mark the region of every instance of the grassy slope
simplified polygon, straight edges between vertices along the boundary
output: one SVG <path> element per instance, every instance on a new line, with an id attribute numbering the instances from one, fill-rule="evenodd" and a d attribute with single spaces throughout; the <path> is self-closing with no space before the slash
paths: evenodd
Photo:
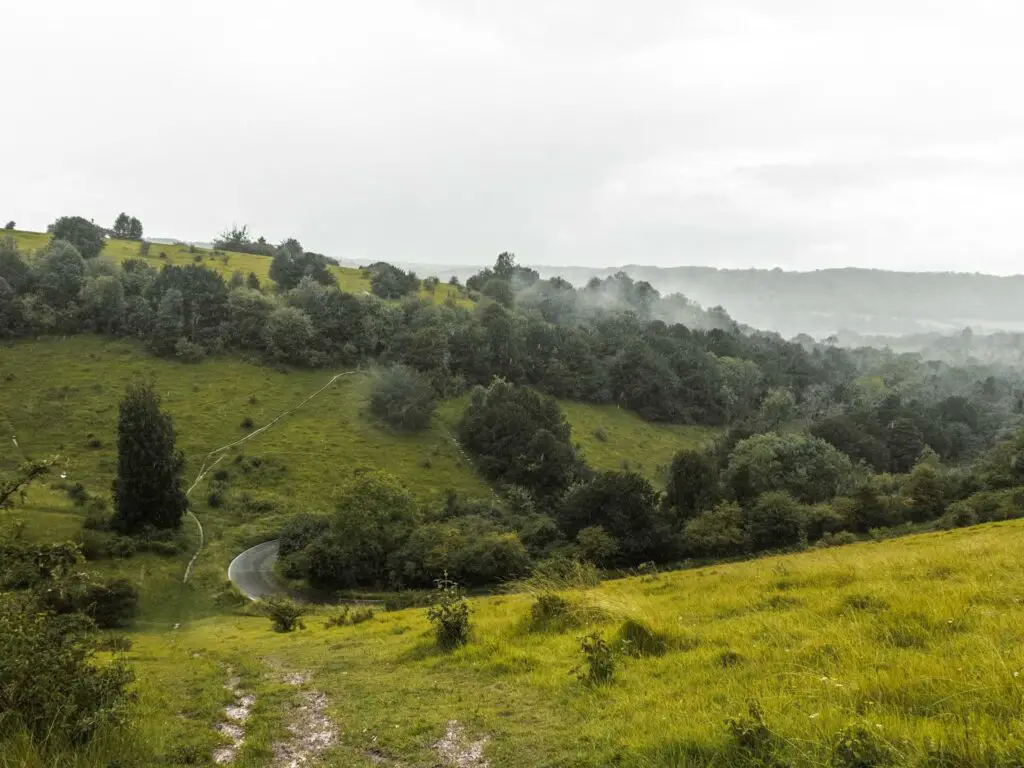
<path id="1" fill-rule="evenodd" d="M 307 629 L 287 636 L 271 633 L 266 619 L 244 616 L 210 618 L 173 633 L 137 633 L 131 657 L 141 673 L 142 742 L 158 755 L 172 754 L 183 744 L 214 745 L 214 703 L 223 697 L 224 663 L 245 670 L 262 703 L 253 721 L 253 739 L 239 765 L 263 765 L 269 734 L 279 731 L 288 695 L 277 683 L 281 668 L 311 673 L 311 686 L 326 693 L 342 736 L 329 765 L 369 765 L 364 752 L 370 748 L 414 766 L 435 764 L 431 746 L 454 718 L 473 736 L 490 735 L 486 753 L 492 764 L 507 767 L 605 765 L 648 766 L 753 764 L 731 750 L 726 721 L 756 700 L 784 753 L 783 765 L 827 766 L 837 733 L 857 722 L 901 753 L 898 765 L 922 764 L 928 741 L 957 757 L 947 765 L 1010 765 L 1024 758 L 1024 744 L 1018 737 L 1024 693 L 1024 603 L 1024 578 L 1017 555 L 1024 544 L 1024 523 L 1012 522 L 607 583 L 569 597 L 603 608 L 607 618 L 591 626 L 563 633 L 527 631 L 530 597 L 518 594 L 472 600 L 474 629 L 471 644 L 449 655 L 435 652 L 422 609 L 379 615 L 365 625 L 327 630 L 316 616 L 307 619 Z M 621 661 L 614 681 L 595 689 L 576 681 L 569 671 L 579 663 L 578 635 L 595 629 L 611 640 L 627 617 L 643 620 L 667 636 L 671 649 L 663 656 Z M 190 686 L 188 695 L 179 681 L 184 667 Z"/>
<path id="2" fill-rule="evenodd" d="M 210 477 L 193 492 L 192 505 L 203 524 L 208 546 L 199 561 L 193 586 L 184 590 L 179 581 L 187 558 L 171 559 L 149 555 L 102 563 L 105 570 L 119 572 L 142 586 L 143 621 L 161 624 L 213 609 L 211 597 L 223 588 L 226 565 L 237 551 L 271 537 L 285 518 L 299 511 L 327 511 L 344 481 L 359 469 L 387 468 L 425 501 L 440 501 L 451 488 L 470 498 L 490 498 L 490 492 L 453 444 L 449 433 L 464 408 L 464 397 L 443 404 L 434 427 L 420 435 L 398 435 L 381 428 L 365 411 L 368 379 L 363 373 L 342 379 L 302 409 L 231 453 L 217 468 L 227 468 L 231 476 L 230 503 L 215 509 L 206 502 L 211 490 Z M 107 495 L 114 472 L 117 405 L 127 382 L 143 377 L 153 381 L 175 419 L 181 449 L 186 453 L 188 484 L 197 475 L 207 452 L 247 435 L 239 426 L 246 416 L 259 428 L 327 383 L 334 371 L 296 371 L 285 373 L 223 356 L 193 366 L 152 357 L 138 344 L 87 335 L 62 340 L 48 339 L 0 347 L 0 471 L 10 469 L 25 456 L 63 455 L 68 483 L 82 483 L 91 493 Z M 660 485 L 661 468 L 678 448 L 707 436 L 708 430 L 651 425 L 620 409 L 562 402 L 587 460 L 599 468 L 618 468 L 623 461 L 638 464 Z M 7 517 L 8 525 L 23 519 L 29 536 L 68 538 L 81 530 L 82 513 L 72 508 L 63 493 L 41 489 L 32 491 L 27 508 Z M 247 475 L 233 459 L 238 456 L 263 459 L 266 468 Z M 262 510 L 240 503 L 243 492 L 271 507 Z M 597 424 L 605 427 L 609 439 L 603 443 L 592 437 Z M 184 529 L 192 544 L 198 540 L 195 527 L 188 520 Z M 92 439 L 100 440 L 100 448 L 89 447 Z"/>
<path id="3" fill-rule="evenodd" d="M 597 405 L 561 400 L 557 403 L 572 427 L 572 440 L 589 466 L 599 470 L 621 470 L 627 468 L 640 472 L 659 488 L 664 488 L 666 471 L 676 453 L 683 448 L 700 447 L 721 434 L 721 430 L 711 427 L 659 424 L 647 422 L 634 413 L 612 405 Z M 468 395 L 444 402 L 437 411 L 441 422 L 454 432 L 468 401 Z M 605 440 L 596 437 L 599 428 L 604 432 Z"/>
<path id="4" fill-rule="evenodd" d="M 9 469 L 23 456 L 40 456 L 58 452 L 68 458 L 67 483 L 81 482 L 92 492 L 107 493 L 115 470 L 117 405 L 127 383 L 136 378 L 151 378 L 173 416 L 187 463 L 186 478 L 191 482 L 208 451 L 246 435 L 239 423 L 248 415 L 258 427 L 299 402 L 331 379 L 332 371 L 282 373 L 224 357 L 192 366 L 155 358 L 133 343 L 82 336 L 64 340 L 52 339 L 0 348 L 0 468 Z M 399 436 L 382 429 L 364 412 L 368 381 L 364 373 L 342 379 L 302 409 L 235 451 L 220 466 L 229 469 L 235 499 L 244 491 L 275 506 L 273 510 L 252 514 L 236 503 L 212 510 L 206 502 L 210 485 L 205 481 L 192 496 L 193 507 L 204 523 L 209 548 L 199 562 L 198 589 L 220 585 L 228 559 L 245 545 L 266 539 L 288 514 L 329 509 L 339 487 L 359 468 L 388 468 L 424 500 L 441 500 L 449 488 L 473 498 L 489 497 L 489 490 L 462 459 L 441 425 L 416 436 Z M 152 557 L 136 557 L 121 564 L 151 598 L 146 615 L 160 614 L 169 589 L 176 594 L 183 563 Z M 66 530 L 69 507 L 60 496 L 34 491 L 29 509 L 19 514 L 42 529 L 57 519 Z M 264 460 L 268 468 L 248 476 L 231 460 L 239 453 Z M 90 435 L 102 442 L 100 449 L 89 448 Z"/>
<path id="5" fill-rule="evenodd" d="M 183 266 L 195 262 L 195 256 L 199 255 L 204 266 L 220 273 L 228 280 L 236 269 L 246 275 L 253 271 L 264 284 L 268 283 L 271 258 L 265 256 L 232 252 L 216 256 L 212 251 L 197 248 L 195 253 L 190 253 L 188 245 L 164 245 L 153 243 L 150 247 L 149 256 L 142 259 L 157 269 L 168 263 Z M 346 292 L 358 294 L 370 291 L 370 282 L 358 268 L 332 266 L 331 270 L 337 279 L 339 287 Z M 140 258 L 138 241 L 109 239 L 100 255 L 118 262 L 133 258 Z M 0 237 L 9 234 L 13 236 L 22 250 L 29 252 L 42 248 L 49 242 L 50 236 L 44 233 L 16 231 L 0 231 Z M 455 287 L 441 283 L 433 293 L 421 288 L 420 295 L 439 303 L 451 296 L 467 306 L 471 304 Z M 165 254 L 166 258 L 161 258 L 160 253 Z"/>
<path id="6" fill-rule="evenodd" d="M 658 487 L 663 487 L 666 472 L 675 454 L 683 448 L 700 448 L 721 434 L 717 428 L 676 425 L 662 425 L 646 422 L 634 413 L 612 405 L 597 406 L 563 401 L 559 403 L 573 429 L 573 441 L 579 444 L 583 457 L 589 465 L 600 470 L 618 470 L 629 468 L 644 474 Z M 605 435 L 603 440 L 596 436 L 599 430 Z"/>

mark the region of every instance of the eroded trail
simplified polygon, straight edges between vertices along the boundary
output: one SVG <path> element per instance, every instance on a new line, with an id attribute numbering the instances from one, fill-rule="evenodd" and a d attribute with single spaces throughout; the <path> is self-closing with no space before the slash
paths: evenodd
<path id="1" fill-rule="evenodd" d="M 231 740 L 231 744 L 214 750 L 212 758 L 217 765 L 229 765 L 234 762 L 245 741 L 245 728 L 256 700 L 254 695 L 245 692 L 240 688 L 241 680 L 228 668 L 230 676 L 224 687 L 231 692 L 234 698 L 232 703 L 224 708 L 224 720 L 217 724 L 216 729 Z"/>
<path id="2" fill-rule="evenodd" d="M 292 712 L 288 726 L 289 739 L 273 744 L 274 768 L 298 768 L 316 759 L 334 745 L 337 739 L 337 730 L 326 713 L 328 698 L 323 692 L 311 689 L 306 689 L 307 675 L 300 673 L 292 673 L 285 676 L 284 682 L 302 688 L 298 695 L 298 704 Z"/>

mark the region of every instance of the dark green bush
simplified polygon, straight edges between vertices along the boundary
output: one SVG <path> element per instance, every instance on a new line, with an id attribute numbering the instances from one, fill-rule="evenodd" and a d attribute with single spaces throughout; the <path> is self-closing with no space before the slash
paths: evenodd
<path id="1" fill-rule="evenodd" d="M 404 365 L 394 365 L 376 374 L 373 380 L 370 398 L 370 408 L 374 414 L 390 426 L 405 431 L 420 431 L 428 426 L 436 408 L 436 399 L 434 391 L 428 379 L 412 368 Z"/>
<path id="2" fill-rule="evenodd" d="M 304 625 L 300 618 L 305 614 L 302 606 L 290 598 L 282 596 L 271 596 L 262 601 L 262 609 L 264 613 L 271 621 L 275 631 L 284 633 L 293 631 L 297 628 L 304 629 Z"/>
<path id="3" fill-rule="evenodd" d="M 134 677 L 123 661 L 115 659 L 112 663 L 94 664 L 94 653 L 100 649 L 101 640 L 89 618 L 76 612 L 58 616 L 43 611 L 31 601 L 9 595 L 0 598 L 0 726 L 24 727 L 38 741 L 60 737 L 74 743 L 86 742 L 101 726 L 125 722 L 131 696 L 126 689 Z"/>

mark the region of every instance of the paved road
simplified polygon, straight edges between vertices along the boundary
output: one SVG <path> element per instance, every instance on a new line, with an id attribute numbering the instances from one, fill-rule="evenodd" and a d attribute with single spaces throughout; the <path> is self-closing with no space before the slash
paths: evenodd
<path id="1" fill-rule="evenodd" d="M 252 600 L 256 600 L 273 595 L 285 595 L 304 602 L 327 604 L 375 605 L 382 604 L 381 600 L 340 599 L 331 593 L 312 589 L 300 590 L 287 587 L 275 577 L 274 566 L 279 554 L 279 540 L 272 540 L 255 546 L 240 553 L 229 565 L 228 578 L 242 593 Z"/>
<path id="2" fill-rule="evenodd" d="M 228 578 L 243 594 L 254 600 L 273 594 L 288 593 L 275 578 L 273 570 L 279 551 L 279 540 L 272 540 L 258 545 L 242 552 L 230 564 L 228 570 Z"/>

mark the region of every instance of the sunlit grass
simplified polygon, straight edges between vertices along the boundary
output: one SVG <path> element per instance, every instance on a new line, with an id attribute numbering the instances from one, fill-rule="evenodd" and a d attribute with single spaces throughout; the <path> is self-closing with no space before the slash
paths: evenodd
<path id="1" fill-rule="evenodd" d="M 765 765 L 766 752 L 740 750 L 726 723 L 755 703 L 767 727 L 776 765 L 835 766 L 833 751 L 840 730 L 858 724 L 895 754 L 893 765 L 1017 765 L 1024 756 L 1024 743 L 1019 736 L 1024 695 L 1024 575 L 1017 556 L 1024 543 L 1024 523 L 1012 522 L 604 583 L 595 589 L 570 589 L 565 596 L 592 609 L 579 614 L 591 623 L 567 629 L 531 630 L 529 593 L 473 599 L 471 644 L 449 654 L 436 651 L 423 609 L 381 614 L 356 627 L 324 628 L 324 615 L 306 617 L 306 629 L 287 635 L 273 633 L 265 617 L 240 615 L 205 618 L 179 630 L 137 633 L 130 657 L 140 672 L 139 739 L 161 755 L 171 754 L 175 742 L 209 744 L 227 664 L 243 669 L 268 702 L 253 721 L 268 734 L 279 727 L 287 695 L 277 683 L 283 670 L 308 672 L 311 686 L 326 693 L 342 738 L 329 765 L 359 765 L 371 749 L 411 765 L 431 765 L 433 745 L 454 718 L 474 737 L 490 736 L 486 752 L 493 766 L 566 766 Z M 613 681 L 593 688 L 569 673 L 580 664 L 579 636 L 595 631 L 614 644 L 624 632 L 631 638 L 657 637 L 657 642 L 620 658 Z M 194 711 L 185 724 L 172 721 L 184 710 Z"/>

